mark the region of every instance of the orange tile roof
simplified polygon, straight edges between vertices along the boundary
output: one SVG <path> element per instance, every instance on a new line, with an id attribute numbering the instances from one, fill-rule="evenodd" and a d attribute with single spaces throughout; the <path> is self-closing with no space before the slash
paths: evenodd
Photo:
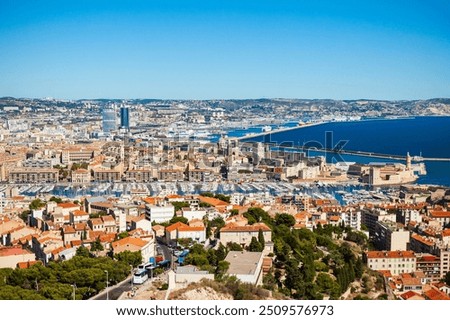
<path id="1" fill-rule="evenodd" d="M 339 221 L 340 219 L 340 217 L 338 216 L 330 216 L 329 219 L 331 221 Z"/>
<path id="2" fill-rule="evenodd" d="M 256 223 L 252 225 L 240 226 L 233 224 L 235 223 L 230 223 L 226 225 L 220 229 L 220 232 L 257 232 L 261 229 L 263 231 L 271 231 L 271 230 L 266 224 L 261 222 L 262 223 Z"/>
<path id="3" fill-rule="evenodd" d="M 56 205 L 59 207 L 68 209 L 69 208 L 79 208 L 79 205 L 78 205 L 74 203 L 60 203 Z"/>
<path id="4" fill-rule="evenodd" d="M 34 261 L 20 262 L 17 265 L 18 268 L 21 269 L 26 269 L 32 266 L 37 264 L 41 264 L 42 266 L 42 261 L 38 260 Z"/>
<path id="5" fill-rule="evenodd" d="M 84 222 L 80 222 L 82 223 L 75 223 L 74 226 L 75 230 L 79 231 L 83 231 L 89 229 L 87 224 Z"/>
<path id="6" fill-rule="evenodd" d="M 165 230 L 165 227 L 161 225 L 156 225 L 152 226 L 152 229 L 156 231 L 159 230 Z"/>
<path id="7" fill-rule="evenodd" d="M 126 238 L 121 239 L 112 243 L 112 245 L 114 249 L 120 246 L 127 246 L 131 245 L 139 247 L 142 247 L 149 243 L 139 238 L 130 237 L 126 237 Z"/>
<path id="8" fill-rule="evenodd" d="M 421 285 L 421 280 L 418 278 L 408 277 L 410 278 L 402 277 L 401 279 L 402 283 L 404 286 L 408 285 L 412 285 L 417 286 Z"/>
<path id="9" fill-rule="evenodd" d="M 197 226 L 199 227 L 193 227 L 189 226 L 183 227 L 185 226 L 180 226 L 178 229 L 178 231 L 187 231 L 185 232 L 192 231 L 204 231 L 205 229 L 205 227 Z"/>
<path id="10" fill-rule="evenodd" d="M 162 198 L 156 197 L 147 197 L 142 199 L 145 203 L 149 204 L 154 205 L 156 204 L 158 200 L 162 200 Z"/>
<path id="11" fill-rule="evenodd" d="M 399 296 L 404 300 L 408 300 L 414 297 L 421 297 L 423 300 L 423 297 L 419 294 L 415 292 L 411 291 L 408 291 L 404 293 Z"/>
<path id="12" fill-rule="evenodd" d="M 424 292 L 424 295 L 427 299 L 432 300 L 450 300 L 449 296 L 439 290 L 435 289 L 436 288 L 432 288 L 429 290 Z"/>
<path id="13" fill-rule="evenodd" d="M 450 228 L 446 229 L 444 229 L 441 234 L 442 234 L 442 237 L 450 237 Z"/>
<path id="14" fill-rule="evenodd" d="M 167 195 L 166 198 L 169 199 L 174 199 L 183 198 L 182 196 L 175 194 L 169 194 L 171 195 Z"/>
<path id="15" fill-rule="evenodd" d="M 72 212 L 72 215 L 75 216 L 83 216 L 88 215 L 86 216 L 90 215 L 86 212 L 82 210 L 76 210 Z"/>
<path id="16" fill-rule="evenodd" d="M 416 240 L 428 246 L 433 246 L 435 243 L 432 241 L 421 236 L 417 234 L 413 234 L 412 236 L 411 234 L 411 238 Z"/>
<path id="17" fill-rule="evenodd" d="M 103 243 L 109 243 L 114 241 L 116 237 L 116 233 L 111 233 L 109 234 L 103 234 L 99 236 L 100 241 Z"/>
<path id="18" fill-rule="evenodd" d="M 89 236 L 91 240 L 95 240 L 100 237 L 106 234 L 104 231 L 90 231 L 89 234 Z"/>
<path id="19" fill-rule="evenodd" d="M 187 227 L 189 226 L 181 222 L 177 222 L 173 224 L 167 227 L 166 226 L 166 231 L 171 232 L 181 227 Z"/>
<path id="20" fill-rule="evenodd" d="M 82 241 L 80 240 L 72 240 L 70 243 L 72 247 L 80 246 L 82 245 Z"/>
<path id="21" fill-rule="evenodd" d="M 26 250 L 25 250 L 20 247 L 3 247 L 5 248 L 0 248 L 0 256 L 2 257 L 6 256 L 10 256 L 26 254 L 31 253 Z"/>
<path id="22" fill-rule="evenodd" d="M 222 200 L 210 197 L 198 196 L 200 197 L 198 197 L 201 202 L 204 202 L 209 204 L 215 207 L 220 206 L 226 206 L 231 205 L 227 202 L 223 201 Z"/>
<path id="23" fill-rule="evenodd" d="M 392 277 L 392 274 L 390 270 L 378 270 L 379 273 L 384 277 L 388 278 Z"/>
<path id="24" fill-rule="evenodd" d="M 94 225 L 101 225 L 103 224 L 103 220 L 100 218 L 91 218 L 90 220 L 93 226 Z"/>
<path id="25" fill-rule="evenodd" d="M 107 216 L 103 216 L 100 218 L 104 221 L 102 222 L 115 222 L 115 221 L 114 217 L 113 217 L 109 215 L 105 215 Z"/>
<path id="26" fill-rule="evenodd" d="M 432 210 L 434 211 L 430 211 L 430 216 L 434 218 L 450 218 L 450 211 L 438 211 Z"/>
<path id="27" fill-rule="evenodd" d="M 371 259 L 382 258 L 415 258 L 415 255 L 413 251 L 368 251 L 367 254 L 367 258 Z"/>
<path id="28" fill-rule="evenodd" d="M 63 229 L 63 233 L 66 234 L 72 233 L 76 233 L 76 231 L 73 227 L 69 225 L 70 226 L 64 226 Z"/>

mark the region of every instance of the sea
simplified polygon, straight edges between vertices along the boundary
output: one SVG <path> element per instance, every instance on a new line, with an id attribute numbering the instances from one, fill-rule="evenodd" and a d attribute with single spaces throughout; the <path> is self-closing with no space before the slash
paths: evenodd
<path id="1" fill-rule="evenodd" d="M 408 118 L 386 119 L 370 119 L 358 121 L 338 122 L 329 122 L 311 126 L 299 127 L 296 123 L 290 122 L 282 127 L 293 129 L 280 132 L 276 132 L 277 127 L 273 127 L 274 132 L 269 132 L 263 136 L 246 139 L 243 141 L 253 141 L 268 142 L 280 145 L 292 145 L 296 146 L 315 145 L 330 148 L 340 145 L 345 150 L 363 151 L 386 154 L 404 156 L 409 152 L 411 156 L 421 156 L 427 158 L 450 158 L 450 116 L 422 116 Z M 450 161 L 424 161 L 428 174 L 419 177 L 417 184 L 430 184 L 450 187 Z M 397 160 L 350 155 L 338 155 L 330 153 L 325 153 L 328 162 L 333 163 L 341 161 L 364 163 L 377 162 L 402 162 Z M 250 133 L 262 133 L 262 127 L 251 128 L 229 131 L 228 137 L 242 137 Z M 310 155 L 324 154 L 316 152 Z"/>

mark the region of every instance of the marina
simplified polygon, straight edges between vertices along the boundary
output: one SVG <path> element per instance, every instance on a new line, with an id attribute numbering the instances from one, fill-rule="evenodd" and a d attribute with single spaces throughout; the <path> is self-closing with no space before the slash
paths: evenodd
<path id="1" fill-rule="evenodd" d="M 102 183 L 86 185 L 61 184 L 35 185 L 0 185 L 0 192 L 4 192 L 9 188 L 15 188 L 20 195 L 32 197 L 39 197 L 54 196 L 68 198 L 78 198 L 92 196 L 100 196 L 117 198 L 133 196 L 155 196 L 164 197 L 171 194 L 186 195 L 194 195 L 208 192 L 229 195 L 241 194 L 247 197 L 258 197 L 307 196 L 317 199 L 324 199 L 335 200 L 341 204 L 353 204 L 365 201 L 381 202 L 390 200 L 388 193 L 389 188 L 378 188 L 372 191 L 368 186 L 355 182 L 332 184 L 321 182 L 299 183 L 294 184 L 287 182 L 246 182 L 240 183 L 218 182 L 201 183 L 187 182 L 158 182 L 147 183 Z"/>

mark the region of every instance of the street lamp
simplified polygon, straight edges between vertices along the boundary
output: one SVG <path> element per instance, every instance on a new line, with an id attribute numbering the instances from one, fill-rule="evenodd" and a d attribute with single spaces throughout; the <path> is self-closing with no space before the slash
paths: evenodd
<path id="1" fill-rule="evenodd" d="M 73 289 L 73 294 L 72 292 L 73 298 L 73 300 L 76 300 L 76 288 L 77 288 L 75 283 L 72 285 L 71 285 Z"/>
<path id="2" fill-rule="evenodd" d="M 106 300 L 109 300 L 109 294 L 108 287 L 109 283 L 108 278 L 108 271 L 106 270 L 103 271 L 106 273 Z"/>
<path id="3" fill-rule="evenodd" d="M 130 289 L 132 289 L 133 285 L 133 267 L 134 266 L 130 265 L 130 272 L 131 276 L 130 281 Z"/>

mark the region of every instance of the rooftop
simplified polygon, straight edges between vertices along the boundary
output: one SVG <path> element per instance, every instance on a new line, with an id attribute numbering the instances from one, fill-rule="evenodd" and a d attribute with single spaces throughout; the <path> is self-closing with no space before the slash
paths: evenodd
<path id="1" fill-rule="evenodd" d="M 234 251 L 230 251 L 224 260 L 230 263 L 227 273 L 233 275 L 233 274 L 238 275 L 248 275 L 255 274 L 259 262 L 263 256 L 263 252 L 254 252 Z"/>

